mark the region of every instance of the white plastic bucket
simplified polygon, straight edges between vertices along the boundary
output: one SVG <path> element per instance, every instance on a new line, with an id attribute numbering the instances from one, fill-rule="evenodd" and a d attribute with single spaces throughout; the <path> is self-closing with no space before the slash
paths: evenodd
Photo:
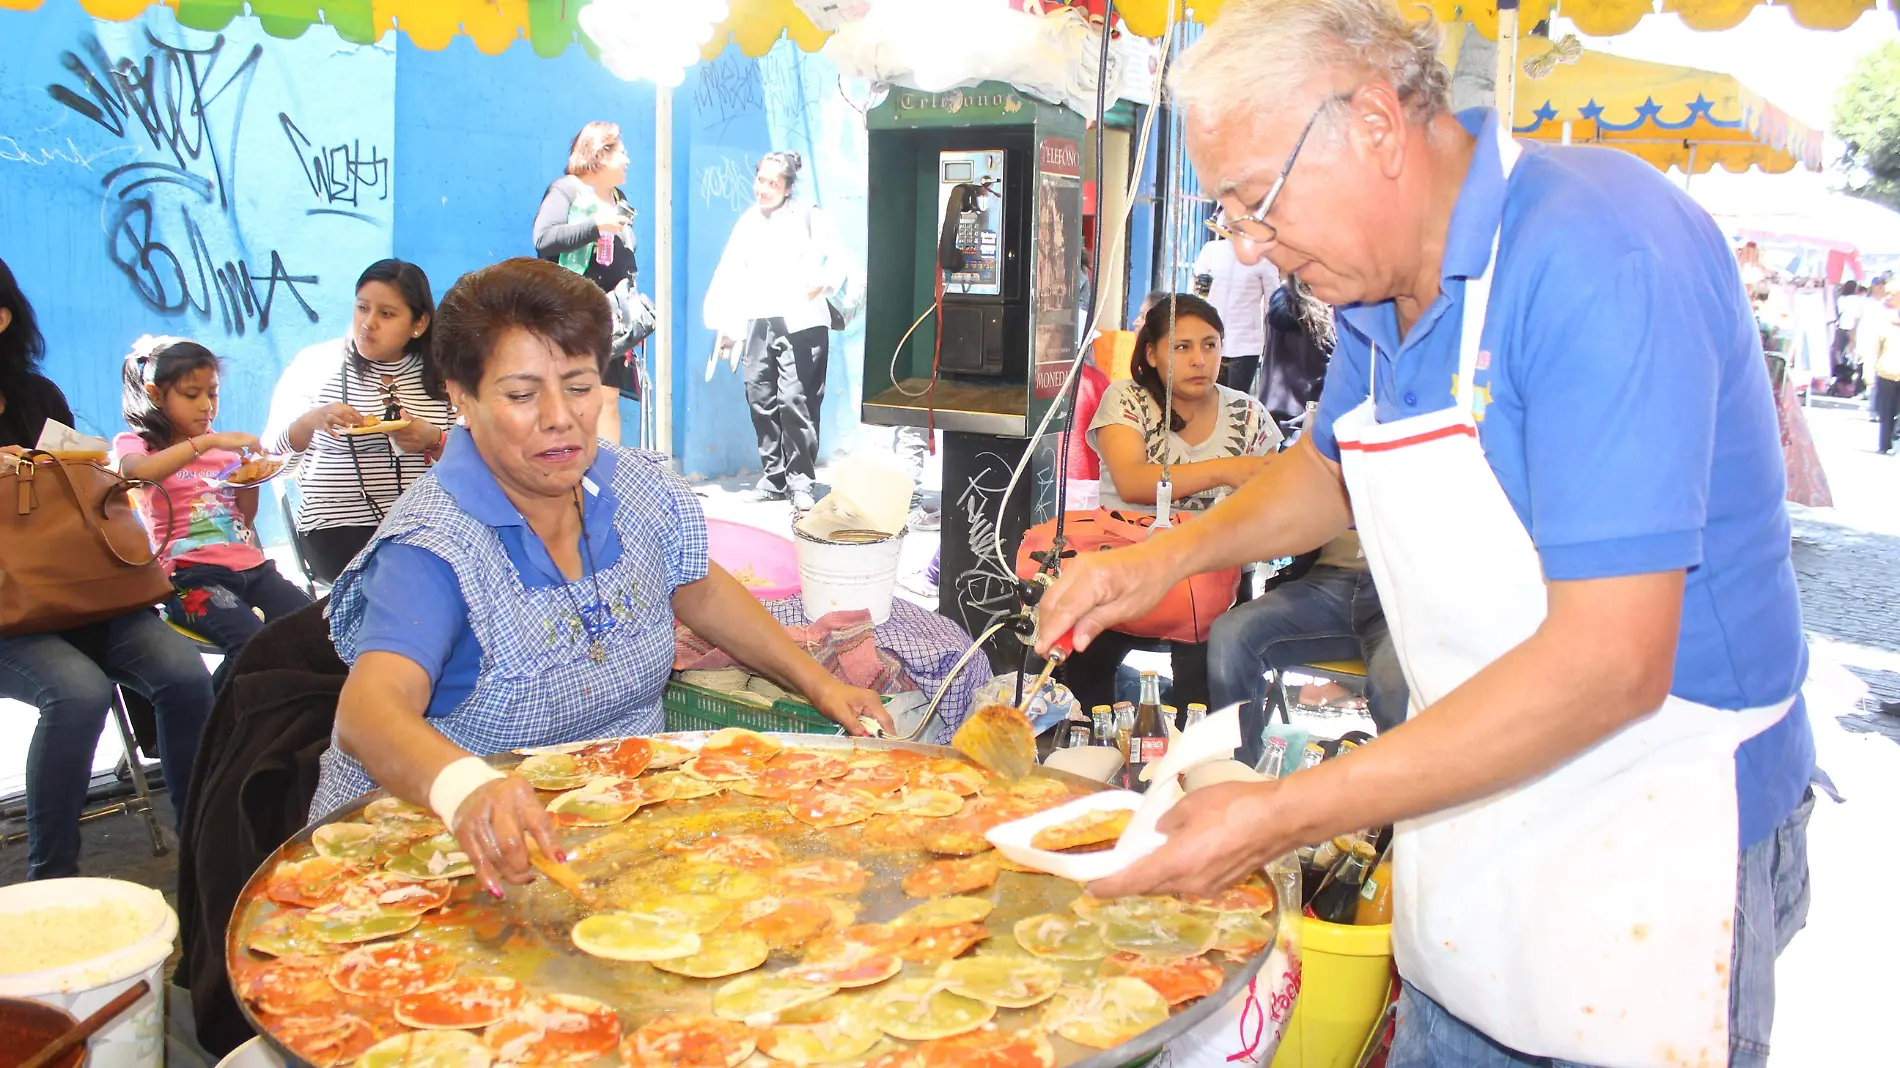
<path id="1" fill-rule="evenodd" d="M 285 1068 L 285 1061 L 265 1044 L 261 1037 L 253 1037 L 237 1047 L 218 1062 L 217 1068 Z"/>
<path id="2" fill-rule="evenodd" d="M 904 533 L 869 542 L 825 541 L 794 529 L 804 614 L 810 623 L 833 611 L 868 609 L 874 624 L 886 623 L 891 614 L 903 545 Z"/>
<path id="3" fill-rule="evenodd" d="M 163 966 L 171 953 L 178 926 L 176 915 L 158 891 L 124 881 L 91 877 L 36 881 L 0 887 L 0 916 L 27 914 L 54 907 L 84 907 L 114 900 L 130 906 L 139 917 L 144 934 L 99 956 L 62 967 L 27 973 L 0 974 L 0 996 L 25 998 L 56 1006 L 82 1020 L 143 978 L 151 991 L 90 1040 L 90 1068 L 162 1068 L 165 1049 Z"/>

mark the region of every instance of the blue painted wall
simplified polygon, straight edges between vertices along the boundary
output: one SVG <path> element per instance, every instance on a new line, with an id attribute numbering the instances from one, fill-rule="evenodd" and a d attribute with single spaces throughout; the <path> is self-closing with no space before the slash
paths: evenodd
<path id="1" fill-rule="evenodd" d="M 181 29 L 163 7 L 129 23 L 96 22 L 74 4 L 53 3 L 34 13 L 0 11 L 0 250 L 35 306 L 49 345 L 45 371 L 65 390 L 83 430 L 108 437 L 121 429 L 118 369 L 131 341 L 144 333 L 186 334 L 225 357 L 222 426 L 261 430 L 280 368 L 303 346 L 337 335 L 348 323 L 352 283 L 362 267 L 390 250 L 393 113 L 389 92 L 397 58 L 388 48 L 347 46 L 325 27 L 290 42 L 268 38 L 252 20 L 238 20 L 220 34 Z"/>
<path id="2" fill-rule="evenodd" d="M 865 249 L 866 143 L 862 114 L 843 96 L 836 68 L 784 40 L 765 56 L 751 61 L 731 45 L 716 61 L 694 67 L 675 94 L 675 205 L 687 226 L 677 234 L 675 321 L 678 325 L 673 420 L 680 434 L 678 455 L 684 472 L 709 474 L 757 470 L 758 454 L 738 375 L 719 368 L 707 383 L 704 369 L 715 335 L 703 325 L 702 301 L 733 224 L 752 203 L 752 182 L 758 161 L 768 150 L 796 150 L 806 162 L 795 195 L 817 203 L 830 215 L 845 242 L 862 264 Z M 860 322 L 832 337 L 826 400 L 821 422 L 821 448 L 829 454 L 858 428 L 864 335 Z"/>
<path id="3" fill-rule="evenodd" d="M 531 251 L 531 220 L 548 183 L 561 174 L 572 134 L 593 118 L 619 122 L 633 158 L 625 190 L 636 208 L 643 288 L 653 288 L 653 86 L 618 81 L 576 47 L 557 59 L 538 58 L 524 41 L 498 57 L 480 54 L 465 38 L 431 53 L 392 33 L 376 46 L 351 46 L 320 25 L 291 42 L 268 37 L 247 17 L 216 34 L 180 28 L 163 7 L 125 24 L 97 21 L 63 0 L 32 13 L 0 11 L 0 250 L 38 309 L 49 344 L 48 372 L 69 395 L 83 429 L 108 436 L 120 429 L 118 367 L 130 341 L 146 332 L 193 336 L 227 359 L 221 426 L 261 430 L 274 381 L 297 350 L 346 330 L 354 279 L 369 262 L 393 254 L 423 265 L 438 297 L 466 270 Z M 864 123 L 830 64 L 783 41 L 765 57 L 749 60 L 735 49 L 693 69 L 675 95 L 674 450 L 689 477 L 756 471 L 758 452 L 736 375 L 702 381 L 711 335 L 702 325 L 701 300 L 733 223 L 750 202 L 752 171 L 765 151 L 792 148 L 808 161 L 798 193 L 823 205 L 861 260 L 865 233 Z M 828 453 L 857 428 L 863 337 L 858 325 L 834 337 L 822 436 Z M 639 419 L 631 404 L 623 409 L 630 438 Z M 130 82 L 107 76 L 112 67 L 133 71 Z"/>

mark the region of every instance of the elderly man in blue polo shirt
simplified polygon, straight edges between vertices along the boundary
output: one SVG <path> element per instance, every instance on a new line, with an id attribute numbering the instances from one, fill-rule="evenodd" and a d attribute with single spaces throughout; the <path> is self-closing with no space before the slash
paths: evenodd
<path id="1" fill-rule="evenodd" d="M 1264 256 L 1338 308 L 1338 342 L 1315 425 L 1297 447 L 1204 518 L 1139 546 L 1075 561 L 1043 602 L 1045 635 L 1073 629 L 1077 645 L 1151 605 L 1187 574 L 1310 550 L 1353 524 L 1360 532 L 1412 690 L 1409 720 L 1351 755 L 1275 782 L 1221 785 L 1192 794 L 1162 822 L 1169 843 L 1139 867 L 1089 888 L 1098 895 L 1214 890 L 1301 844 L 1396 820 L 1393 944 L 1404 987 L 1392 1065 L 1764 1065 L 1772 1018 L 1774 956 L 1805 920 L 1813 741 L 1798 691 L 1806 670 L 1776 423 L 1757 336 L 1732 256 L 1710 217 L 1644 162 L 1606 149 L 1517 145 L 1487 109 L 1452 115 L 1434 27 L 1406 23 L 1385 0 L 1230 0 L 1176 77 L 1193 160 L 1242 256 Z"/>

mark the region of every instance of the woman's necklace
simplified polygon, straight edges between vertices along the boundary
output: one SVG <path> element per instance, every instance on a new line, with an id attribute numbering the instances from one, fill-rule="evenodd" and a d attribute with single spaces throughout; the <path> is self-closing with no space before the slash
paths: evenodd
<path id="1" fill-rule="evenodd" d="M 585 530 L 580 488 L 576 486 L 574 500 L 577 519 L 580 523 L 579 540 L 585 564 L 586 576 L 591 579 L 596 597 L 592 605 L 583 605 L 573 589 L 573 583 L 564 581 L 563 587 L 574 606 L 589 641 L 589 659 L 596 664 L 605 664 L 606 651 L 601 638 L 613 627 L 611 613 L 602 593 L 597 570 L 594 565 Z"/>

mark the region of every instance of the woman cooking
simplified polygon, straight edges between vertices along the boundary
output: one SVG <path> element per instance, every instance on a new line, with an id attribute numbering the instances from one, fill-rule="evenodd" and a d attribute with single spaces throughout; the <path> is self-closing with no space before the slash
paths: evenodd
<path id="1" fill-rule="evenodd" d="M 654 457 L 598 441 L 600 364 L 608 352 L 612 314 L 595 284 L 550 262 L 516 258 L 463 276 L 438 307 L 432 357 L 465 421 L 442 462 L 410 488 L 332 590 L 332 638 L 350 669 L 311 813 L 319 815 L 379 783 L 398 796 L 429 804 L 455 832 L 488 891 L 529 878 L 526 838 L 559 856 L 545 812 L 525 779 L 497 772 L 472 754 L 658 731 L 662 724 L 660 700 L 673 657 L 675 619 L 779 684 L 805 693 L 819 710 L 857 735 L 862 717 L 891 725 L 875 694 L 837 681 L 793 643 L 742 585 L 708 558 L 706 522 L 693 494 Z"/>

